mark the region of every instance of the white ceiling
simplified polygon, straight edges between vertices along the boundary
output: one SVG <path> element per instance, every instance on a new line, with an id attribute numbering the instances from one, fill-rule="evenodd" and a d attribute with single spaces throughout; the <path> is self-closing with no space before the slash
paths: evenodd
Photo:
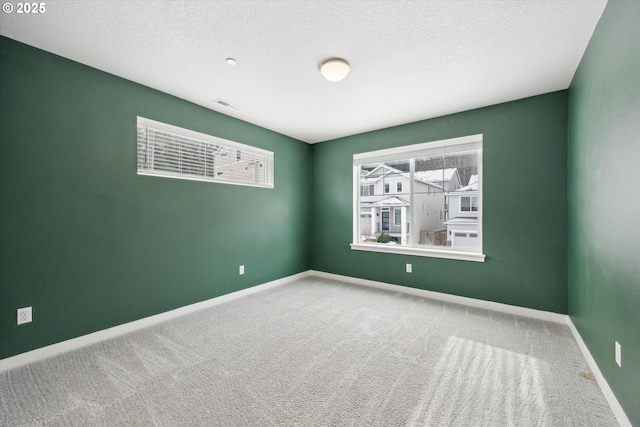
<path id="1" fill-rule="evenodd" d="M 325 0 L 141 1 L 46 1 L 46 13 L 35 15 L 1 13 L 0 34 L 309 143 L 313 143 L 568 88 L 607 0 L 415 0 L 335 1 Z M 342 57 L 352 64 L 352 72 L 343 82 L 333 83 L 323 80 L 318 71 L 319 62 L 330 57 Z M 242 110 L 236 111 L 213 104 L 218 97 L 241 106 Z M 225 58 L 234 57 L 238 65 L 226 65 Z"/>

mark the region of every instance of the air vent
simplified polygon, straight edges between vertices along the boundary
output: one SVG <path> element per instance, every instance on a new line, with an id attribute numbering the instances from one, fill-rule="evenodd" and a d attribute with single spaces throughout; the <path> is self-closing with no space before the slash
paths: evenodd
<path id="1" fill-rule="evenodd" d="M 213 102 L 221 106 L 232 109 L 237 111 L 242 110 L 242 107 L 239 106 L 224 100 L 220 98 L 218 98 Z"/>

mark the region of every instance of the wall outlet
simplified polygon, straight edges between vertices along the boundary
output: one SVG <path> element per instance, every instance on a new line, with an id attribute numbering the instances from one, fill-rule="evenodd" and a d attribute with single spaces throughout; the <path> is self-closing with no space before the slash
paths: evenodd
<path id="1" fill-rule="evenodd" d="M 17 310 L 17 323 L 18 325 L 32 322 L 32 307 L 25 307 Z"/>
<path id="2" fill-rule="evenodd" d="M 408 273 L 412 273 L 412 264 L 406 264 L 406 272 Z"/>
<path id="3" fill-rule="evenodd" d="M 245 269 L 244 265 L 240 265 L 239 270 L 239 274 L 242 275 L 245 273 Z"/>
<path id="4" fill-rule="evenodd" d="M 616 340 L 615 342 L 615 361 L 618 366 L 621 367 L 621 346 Z"/>

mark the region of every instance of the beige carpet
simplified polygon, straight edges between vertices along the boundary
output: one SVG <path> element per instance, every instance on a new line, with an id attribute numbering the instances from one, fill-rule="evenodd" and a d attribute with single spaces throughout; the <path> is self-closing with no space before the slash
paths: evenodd
<path id="1" fill-rule="evenodd" d="M 0 425 L 5 426 L 403 426 L 613 426 L 617 424 L 567 326 L 314 278 L 308 278 L 176 319 L 147 329 L 0 374 Z"/>

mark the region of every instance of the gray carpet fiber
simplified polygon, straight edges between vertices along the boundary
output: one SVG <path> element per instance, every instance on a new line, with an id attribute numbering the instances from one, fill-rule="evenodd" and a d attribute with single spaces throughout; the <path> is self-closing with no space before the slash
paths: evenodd
<path id="1" fill-rule="evenodd" d="M 248 296 L 151 327 L 0 374 L 0 425 L 6 426 L 400 426 L 614 426 L 618 424 L 567 326 L 310 277 Z"/>

